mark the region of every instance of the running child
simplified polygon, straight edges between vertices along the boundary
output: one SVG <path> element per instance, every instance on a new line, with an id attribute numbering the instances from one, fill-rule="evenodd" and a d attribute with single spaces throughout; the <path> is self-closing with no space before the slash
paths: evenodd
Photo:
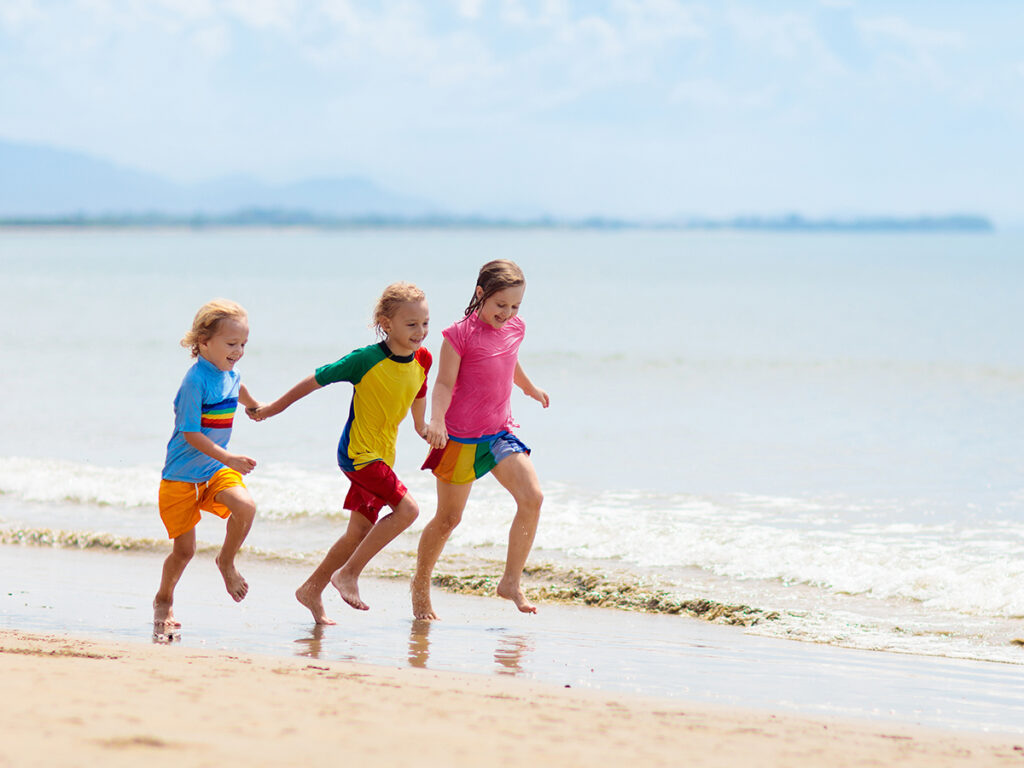
<path id="1" fill-rule="evenodd" d="M 299 602 L 311 611 L 316 624 L 335 624 L 326 615 L 322 600 L 322 592 L 330 582 L 345 602 L 356 609 L 367 610 L 369 606 L 360 598 L 357 579 L 369 560 L 417 519 L 419 507 L 393 470 L 399 424 L 411 409 L 416 433 L 425 437 L 426 381 L 432 357 L 422 344 L 428 333 L 429 314 L 424 292 L 411 283 L 396 283 L 387 287 L 374 309 L 374 324 L 383 341 L 356 350 L 335 362 L 321 367 L 272 403 L 247 411 L 257 422 L 279 413 L 306 395 L 329 384 L 346 380 L 355 386 L 349 416 L 340 439 L 337 455 L 339 466 L 352 483 L 343 507 L 352 512 L 347 529 L 306 582 L 295 593 Z M 379 512 L 386 504 L 391 512 L 378 520 Z"/>
<path id="2" fill-rule="evenodd" d="M 255 516 L 255 504 L 241 478 L 256 467 L 255 459 L 227 451 L 237 404 L 257 406 L 234 367 L 243 356 L 249 333 L 247 314 L 237 303 L 217 298 L 200 308 L 180 345 L 189 348 L 196 361 L 185 375 L 174 401 L 175 426 L 167 448 L 159 494 L 159 513 L 174 546 L 164 562 L 160 586 L 153 602 L 155 632 L 163 633 L 181 626 L 173 614 L 174 588 L 196 550 L 195 528 L 203 509 L 227 520 L 224 541 L 216 561 L 230 596 L 238 603 L 247 595 L 248 584 L 235 567 L 235 558 L 250 529 Z"/>
<path id="3" fill-rule="evenodd" d="M 536 613 L 536 608 L 527 600 L 519 582 L 535 536 L 543 497 L 528 447 L 514 435 L 510 401 L 513 383 L 547 409 L 550 396 L 533 384 L 518 361 L 518 350 L 525 333 L 525 324 L 518 314 L 525 290 L 525 279 L 519 266 L 508 260 L 495 260 L 481 267 L 473 297 L 463 319 L 444 330 L 438 372 L 431 404 L 431 418 L 424 437 L 433 448 L 423 466 L 435 474 L 438 500 L 436 515 L 424 528 L 419 542 L 416 571 L 412 584 L 413 613 L 417 619 L 437 619 L 430 598 L 430 578 L 444 545 L 461 518 L 474 481 L 490 472 L 511 494 L 518 507 L 510 530 L 505 571 L 496 591 L 499 596 L 513 601 L 521 612 Z"/>

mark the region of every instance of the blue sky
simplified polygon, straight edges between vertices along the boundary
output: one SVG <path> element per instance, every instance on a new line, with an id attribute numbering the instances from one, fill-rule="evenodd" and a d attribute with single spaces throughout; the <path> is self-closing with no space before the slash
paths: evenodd
<path id="1" fill-rule="evenodd" d="M 301 0 L 5 0 L 0 5 L 0 137 L 75 149 L 187 182 L 243 172 L 274 183 L 315 175 L 361 175 L 397 192 L 430 199 L 457 211 L 633 216 L 766 214 L 855 215 L 973 212 L 991 215 L 1000 223 L 1024 224 L 1024 14 L 1017 2 L 867 2 L 828 0 L 697 3 L 678 0 L 439 0 L 435 2 Z"/>

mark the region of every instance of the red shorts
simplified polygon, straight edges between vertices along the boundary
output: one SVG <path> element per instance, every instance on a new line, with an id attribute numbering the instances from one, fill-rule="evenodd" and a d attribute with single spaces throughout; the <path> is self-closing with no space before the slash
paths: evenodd
<path id="1" fill-rule="evenodd" d="M 351 486 L 344 502 L 344 509 L 360 513 L 372 523 L 376 523 L 381 508 L 385 505 L 395 507 L 408 492 L 406 487 L 397 477 L 390 466 L 383 461 L 376 460 L 354 471 L 343 470 L 344 474 L 351 480 Z"/>

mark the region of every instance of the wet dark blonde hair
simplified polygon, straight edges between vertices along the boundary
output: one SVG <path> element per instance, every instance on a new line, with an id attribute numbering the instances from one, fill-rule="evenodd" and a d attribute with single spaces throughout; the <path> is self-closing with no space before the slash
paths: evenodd
<path id="1" fill-rule="evenodd" d="M 478 297 L 475 290 L 471 301 L 463 314 L 467 316 L 479 310 L 490 296 L 504 289 L 525 285 L 525 277 L 519 266 L 510 260 L 499 259 L 491 261 L 482 266 L 475 286 L 482 289 L 482 295 Z"/>
<path id="2" fill-rule="evenodd" d="M 415 284 L 408 282 L 396 282 L 386 287 L 376 304 L 373 313 L 372 327 L 376 330 L 377 334 L 383 338 L 387 335 L 381 324 L 383 319 L 392 319 L 401 305 L 408 302 L 417 302 L 425 299 L 425 293 Z"/>
<path id="3" fill-rule="evenodd" d="M 192 358 L 198 357 L 200 349 L 200 344 L 206 342 L 215 335 L 222 320 L 227 319 L 234 319 L 240 321 L 247 321 L 247 313 L 241 306 L 232 301 L 218 298 L 211 301 L 202 306 L 195 315 L 191 329 L 181 340 L 180 345 L 190 349 Z"/>

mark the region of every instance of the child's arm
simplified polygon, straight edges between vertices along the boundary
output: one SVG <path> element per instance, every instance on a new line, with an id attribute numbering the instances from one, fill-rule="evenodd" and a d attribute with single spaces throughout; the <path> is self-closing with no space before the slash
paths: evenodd
<path id="1" fill-rule="evenodd" d="M 233 454 L 222 448 L 201 432 L 182 432 L 183 437 L 190 446 L 243 475 L 247 474 L 255 468 L 257 462 L 250 457 L 238 454 Z"/>
<path id="2" fill-rule="evenodd" d="M 410 409 L 413 417 L 414 429 L 419 436 L 426 439 L 427 429 L 427 424 L 425 420 L 426 406 L 426 396 L 414 399 Z"/>
<path id="3" fill-rule="evenodd" d="M 439 357 L 438 371 L 431 402 L 431 419 L 425 430 L 424 439 L 434 448 L 443 448 L 447 442 L 448 436 L 445 425 L 445 415 L 451 403 L 455 383 L 461 363 L 461 358 L 446 338 L 442 345 Z"/>
<path id="4" fill-rule="evenodd" d="M 514 373 L 513 381 L 525 394 L 541 403 L 544 408 L 549 407 L 550 399 L 547 393 L 543 390 L 535 386 L 526 374 L 518 360 L 516 366 Z"/>
<path id="5" fill-rule="evenodd" d="M 244 384 L 240 384 L 238 400 L 245 408 L 247 413 L 251 410 L 257 409 L 261 404 L 253 398 L 247 389 Z"/>
<path id="6" fill-rule="evenodd" d="M 247 409 L 247 413 L 252 420 L 261 421 L 281 412 L 298 400 L 321 387 L 317 382 L 314 375 L 311 375 L 301 381 L 276 400 L 271 403 L 263 405 L 256 404 L 252 409 Z"/>

